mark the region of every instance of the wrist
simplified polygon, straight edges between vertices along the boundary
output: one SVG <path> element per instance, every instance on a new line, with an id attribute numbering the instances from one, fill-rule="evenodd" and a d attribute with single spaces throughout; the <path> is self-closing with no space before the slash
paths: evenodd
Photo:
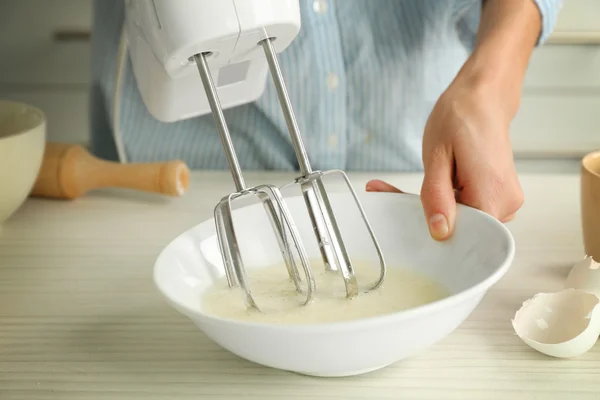
<path id="1" fill-rule="evenodd" d="M 516 114 L 520 105 L 522 90 L 523 76 L 514 68 L 500 64 L 494 61 L 493 57 L 488 58 L 478 54 L 473 54 L 462 67 L 452 85 L 460 87 L 467 90 L 470 95 L 486 103 L 490 103 L 505 115 L 508 120 L 512 120 Z"/>

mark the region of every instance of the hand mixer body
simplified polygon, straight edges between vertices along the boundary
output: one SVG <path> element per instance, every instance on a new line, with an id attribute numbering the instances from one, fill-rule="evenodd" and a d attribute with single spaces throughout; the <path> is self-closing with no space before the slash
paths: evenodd
<path id="1" fill-rule="evenodd" d="M 262 50 L 256 43 L 269 36 L 278 38 L 274 43 L 275 51 L 281 52 L 294 40 L 300 30 L 301 22 L 298 0 L 126 0 L 125 33 L 134 74 L 143 101 L 152 116 L 161 122 L 171 122 L 211 113 L 211 109 L 205 94 L 197 88 L 202 86 L 194 58 L 195 54 L 212 53 L 207 61 L 216 85 L 221 104 L 224 109 L 255 101 L 263 94 L 266 83 L 268 68 Z"/>

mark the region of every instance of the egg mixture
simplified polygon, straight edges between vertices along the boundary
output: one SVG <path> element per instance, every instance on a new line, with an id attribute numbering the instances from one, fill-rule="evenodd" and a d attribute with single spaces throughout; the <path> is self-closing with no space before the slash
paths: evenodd
<path id="1" fill-rule="evenodd" d="M 286 324 L 311 324 L 346 321 L 384 315 L 412 308 L 442 299 L 452 294 L 443 286 L 425 275 L 411 270 L 388 266 L 385 279 L 382 286 L 376 290 L 364 293 L 351 300 L 345 298 L 345 289 L 344 282 L 339 272 L 326 271 L 321 260 L 312 260 L 311 264 L 316 284 L 312 302 L 306 306 L 302 306 L 306 296 L 297 293 L 284 264 L 258 268 L 250 268 L 246 270 L 253 296 L 262 312 L 245 307 L 242 289 L 229 289 L 225 276 L 215 282 L 201 295 L 201 307 L 204 312 L 218 317 L 251 322 Z M 373 285 L 379 277 L 379 267 L 364 263 L 353 263 L 360 288 L 364 290 Z"/>

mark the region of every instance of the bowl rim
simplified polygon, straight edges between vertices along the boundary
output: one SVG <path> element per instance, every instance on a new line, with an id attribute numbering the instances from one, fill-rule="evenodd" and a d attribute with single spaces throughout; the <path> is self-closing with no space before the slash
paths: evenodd
<path id="1" fill-rule="evenodd" d="M 46 124 L 47 123 L 47 119 L 46 115 L 41 108 L 37 107 L 25 102 L 6 99 L 0 98 L 0 108 L 6 105 L 15 106 L 21 106 L 26 108 L 39 116 L 40 122 L 34 126 L 25 129 L 17 130 L 11 133 L 4 135 L 0 134 L 0 141 L 5 140 L 24 135 L 33 131 Z"/>
<path id="2" fill-rule="evenodd" d="M 496 267 L 495 271 L 484 279 L 466 289 L 450 295 L 441 299 L 415 307 L 387 314 L 378 315 L 352 320 L 312 324 L 285 324 L 245 321 L 211 315 L 189 307 L 167 294 L 158 278 L 158 271 L 163 263 L 162 260 L 165 256 L 166 250 L 182 237 L 195 230 L 209 232 L 214 222 L 213 218 L 208 219 L 188 229 L 170 241 L 161 251 L 155 261 L 153 271 L 153 280 L 156 288 L 172 307 L 189 318 L 200 318 L 204 323 L 219 324 L 224 323 L 250 329 L 265 329 L 299 333 L 321 333 L 325 330 L 343 331 L 360 329 L 368 326 L 379 326 L 410 319 L 415 317 L 433 313 L 445 309 L 481 294 L 482 296 L 505 275 L 514 260 L 516 249 L 514 237 L 510 231 L 502 222 L 488 214 L 475 208 L 457 203 L 457 207 L 467 211 L 478 214 L 484 219 L 498 227 L 507 241 L 507 253 L 503 261 Z M 415 194 L 407 193 L 367 192 L 366 195 L 372 197 L 396 197 L 405 201 L 420 202 L 420 196 Z"/>

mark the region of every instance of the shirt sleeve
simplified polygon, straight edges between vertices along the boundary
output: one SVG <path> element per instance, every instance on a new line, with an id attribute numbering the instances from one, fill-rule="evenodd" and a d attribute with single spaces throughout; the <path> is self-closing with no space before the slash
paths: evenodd
<path id="1" fill-rule="evenodd" d="M 541 46 L 546 42 L 553 32 L 555 28 L 559 13 L 563 5 L 566 0 L 530 0 L 535 3 L 540 13 L 542 21 L 542 28 L 536 44 L 537 46 Z M 476 34 L 479 27 L 481 10 L 481 2 L 477 3 L 464 11 L 462 17 L 458 22 L 459 36 L 469 50 L 473 50 L 475 43 Z"/>
<path id="2" fill-rule="evenodd" d="M 542 27 L 540 35 L 537 42 L 537 46 L 544 44 L 552 34 L 555 28 L 560 10 L 566 0 L 533 0 L 537 6 L 540 12 L 542 19 Z"/>

